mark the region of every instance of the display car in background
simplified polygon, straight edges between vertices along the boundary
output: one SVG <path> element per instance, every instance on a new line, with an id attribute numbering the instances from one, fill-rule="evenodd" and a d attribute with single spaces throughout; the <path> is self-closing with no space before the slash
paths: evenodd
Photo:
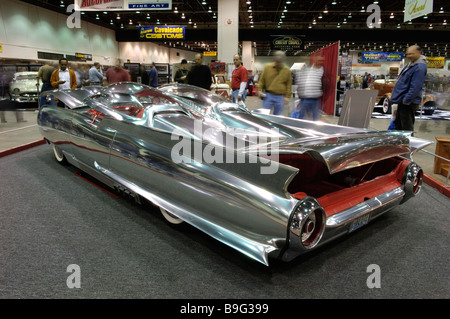
<path id="1" fill-rule="evenodd" d="M 392 114 L 392 107 L 391 98 L 393 89 L 395 85 L 396 81 L 395 79 L 377 79 L 369 85 L 369 89 L 374 90 L 378 90 L 378 94 L 377 103 L 374 108 L 374 111 L 379 112 L 385 114 Z M 435 97 L 431 94 L 424 93 L 423 100 L 416 114 L 420 114 L 421 113 L 427 115 L 432 115 L 436 109 Z"/>
<path id="2" fill-rule="evenodd" d="M 10 89 L 9 93 L 12 101 L 21 102 L 37 102 L 40 90 L 37 85 L 37 76 L 38 72 L 25 71 L 23 72 L 16 72 L 12 80 L 9 85 Z"/>
<path id="3" fill-rule="evenodd" d="M 43 105 L 38 112 L 38 124 L 43 137 L 53 148 L 54 156 L 58 162 L 68 162 L 119 192 L 130 195 L 139 202 L 145 199 L 158 206 L 167 221 L 174 224 L 187 223 L 251 258 L 268 266 L 270 258 L 289 261 L 330 241 L 364 226 L 377 217 L 418 194 L 422 184 L 423 170 L 408 158 L 418 149 L 430 143 L 399 132 L 379 132 L 251 112 L 244 108 L 206 90 L 184 84 L 166 85 L 156 89 L 136 83 L 118 83 L 99 89 L 56 90 L 44 93 L 50 103 L 56 97 L 60 106 Z"/>

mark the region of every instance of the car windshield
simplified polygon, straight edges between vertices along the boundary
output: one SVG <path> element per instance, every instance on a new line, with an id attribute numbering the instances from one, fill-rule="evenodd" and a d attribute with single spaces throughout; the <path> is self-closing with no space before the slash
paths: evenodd
<path id="1" fill-rule="evenodd" d="M 36 76 L 38 75 L 35 74 L 18 74 L 20 75 L 16 75 L 15 78 L 17 80 L 36 80 Z"/>
<path id="2" fill-rule="evenodd" d="M 225 98 L 209 91 L 195 86 L 182 84 L 168 84 L 160 87 L 159 90 L 161 91 L 187 99 L 188 99 L 204 107 L 204 108 L 208 108 L 218 103 L 227 102 L 230 101 Z"/>

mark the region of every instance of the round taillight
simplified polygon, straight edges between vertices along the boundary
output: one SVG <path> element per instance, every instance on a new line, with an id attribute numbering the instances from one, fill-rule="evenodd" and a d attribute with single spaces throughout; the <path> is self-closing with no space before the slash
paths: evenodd
<path id="1" fill-rule="evenodd" d="M 305 248 L 312 248 L 317 244 L 321 237 L 323 232 L 324 224 L 322 210 L 316 209 L 308 216 L 302 228 L 301 236 L 302 244 Z"/>
<path id="2" fill-rule="evenodd" d="M 315 247 L 319 242 L 324 232 L 326 219 L 324 210 L 317 201 L 317 200 L 311 197 L 307 197 L 302 199 L 294 214 L 290 223 L 290 232 L 301 240 L 301 249 L 310 249 Z"/>

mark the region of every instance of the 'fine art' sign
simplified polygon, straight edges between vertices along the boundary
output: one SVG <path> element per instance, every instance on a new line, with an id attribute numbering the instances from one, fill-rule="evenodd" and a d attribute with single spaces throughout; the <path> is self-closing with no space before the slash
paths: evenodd
<path id="1" fill-rule="evenodd" d="M 172 10 L 172 0 L 74 0 L 75 9 L 79 11 L 116 11 L 139 10 Z"/>

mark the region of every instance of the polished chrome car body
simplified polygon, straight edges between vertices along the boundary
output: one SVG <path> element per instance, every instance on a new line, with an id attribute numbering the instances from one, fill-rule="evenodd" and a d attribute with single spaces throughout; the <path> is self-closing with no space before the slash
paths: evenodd
<path id="1" fill-rule="evenodd" d="M 26 71 L 22 72 L 15 72 L 13 80 L 9 83 L 10 89 L 10 94 L 11 100 L 19 102 L 36 102 L 39 95 L 39 90 L 37 86 L 37 76 L 38 72 Z"/>
<path id="2" fill-rule="evenodd" d="M 38 113 L 38 124 L 45 139 L 52 144 L 58 161 L 67 161 L 108 185 L 137 199 L 145 198 L 160 207 L 166 219 L 174 223 L 185 221 L 244 254 L 264 264 L 269 265 L 269 258 L 277 258 L 288 261 L 333 239 L 362 227 L 371 220 L 419 193 L 422 181 L 422 169 L 408 159 L 414 151 L 429 143 L 400 132 L 379 132 L 250 112 L 244 108 L 208 91 L 183 84 L 166 85 L 157 90 L 137 83 L 118 83 L 104 88 L 67 90 L 45 92 L 49 99 L 58 98 L 59 106 L 44 105 Z"/>

